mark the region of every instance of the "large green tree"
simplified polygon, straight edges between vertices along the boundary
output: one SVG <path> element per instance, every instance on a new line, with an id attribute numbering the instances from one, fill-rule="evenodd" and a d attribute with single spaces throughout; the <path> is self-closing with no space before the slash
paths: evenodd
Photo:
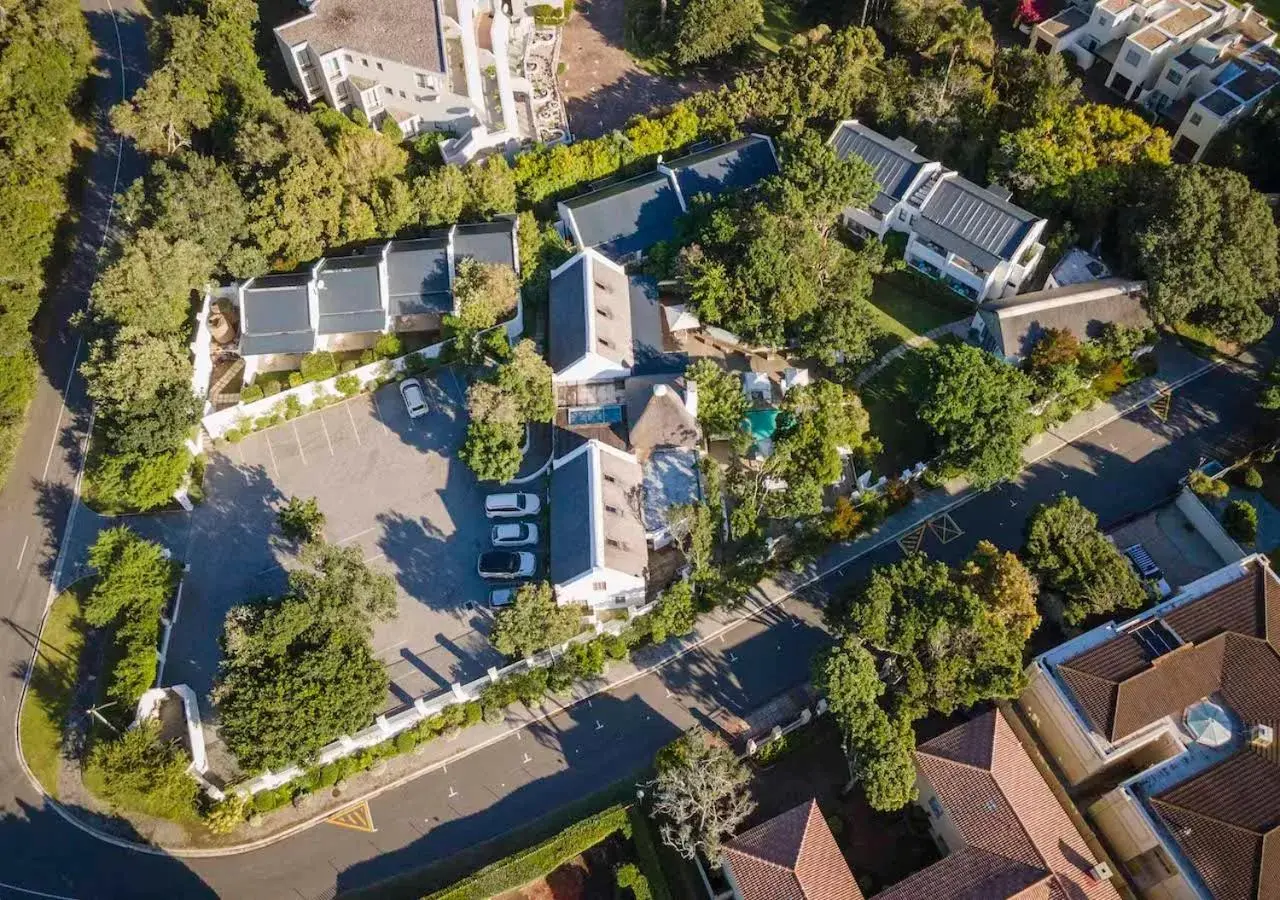
<path id="1" fill-rule="evenodd" d="M 754 32 L 764 23 L 762 0 L 684 0 L 679 5 L 672 48 L 674 61 L 679 65 L 685 66 L 723 55 L 750 41 Z"/>
<path id="2" fill-rule="evenodd" d="M 1187 319 L 1206 326 L 1225 339 L 1244 342 L 1257 340 L 1271 328 L 1272 318 L 1269 311 L 1280 288 L 1280 267 L 1277 262 L 1277 229 L 1268 199 L 1253 189 L 1245 176 L 1231 170 L 1202 165 L 1166 167 L 1150 174 L 1143 185 L 1139 201 L 1126 218 L 1127 258 L 1148 280 L 1148 308 L 1159 322 L 1171 324 Z"/>
<path id="3" fill-rule="evenodd" d="M 710 358 L 701 358 L 688 368 L 685 378 L 697 385 L 698 401 L 697 417 L 704 432 L 709 436 L 720 436 L 733 435 L 741 429 L 744 416 L 749 407 L 739 375 L 720 366 Z"/>
<path id="4" fill-rule="evenodd" d="M 582 630 L 581 611 L 578 607 L 565 607 L 557 604 L 550 584 L 546 582 L 524 584 L 519 587 L 511 604 L 499 610 L 495 617 L 491 640 L 498 651 L 508 657 L 525 658 L 547 648 L 562 644 Z"/>
<path id="5" fill-rule="evenodd" d="M 1033 388 L 1026 375 L 976 347 L 960 344 L 948 344 L 929 352 L 928 375 L 921 383 L 919 417 L 931 428 L 942 464 L 964 470 L 976 485 L 986 488 L 1017 473 L 1022 463 L 1021 450 L 1034 429 L 1029 400 Z"/>
<path id="6" fill-rule="evenodd" d="M 531 339 L 523 339 L 513 348 L 511 358 L 500 366 L 495 374 L 496 386 L 510 397 L 527 421 L 550 422 L 555 416 L 555 397 L 552 384 L 552 371 Z"/>
<path id="7" fill-rule="evenodd" d="M 1145 592 L 1132 567 L 1111 542 L 1099 531 L 1097 517 L 1076 498 L 1062 493 L 1054 501 L 1039 506 L 1029 521 L 1025 551 L 1028 562 L 1047 587 L 1063 596 L 1063 618 L 1069 624 L 1078 624 L 1091 615 L 1138 607 L 1145 601 Z"/>
<path id="8" fill-rule="evenodd" d="M 711 738 L 701 728 L 695 727 L 658 754 L 652 797 L 652 815 L 659 820 L 662 841 L 688 860 L 702 853 L 714 863 L 718 863 L 724 840 L 732 836 L 756 807 L 748 789 L 751 773 L 730 748 Z"/>

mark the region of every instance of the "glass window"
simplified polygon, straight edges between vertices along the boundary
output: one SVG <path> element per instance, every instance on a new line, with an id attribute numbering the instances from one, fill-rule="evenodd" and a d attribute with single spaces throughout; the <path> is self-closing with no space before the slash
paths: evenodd
<path id="1" fill-rule="evenodd" d="M 943 810 L 936 796 L 930 796 L 928 805 L 931 811 L 934 816 L 939 818 L 943 816 Z"/>
<path id="2" fill-rule="evenodd" d="M 325 60 L 326 69 L 332 74 L 338 74 L 341 70 L 341 65 L 337 57 L 330 57 Z"/>
<path id="3" fill-rule="evenodd" d="M 418 88 L 422 88 L 424 89 L 429 87 L 429 82 L 427 76 L 422 73 L 416 73 L 416 83 Z"/>
<path id="4" fill-rule="evenodd" d="M 344 54 L 345 61 L 349 63 L 353 62 L 353 57 L 349 54 Z"/>
<path id="5" fill-rule="evenodd" d="M 406 94 L 405 91 L 401 90 L 398 93 L 401 98 L 406 98 Z"/>
<path id="6" fill-rule="evenodd" d="M 1111 24 L 1110 18 L 1105 15 L 1100 15 L 1098 21 L 1099 25 L 1104 28 L 1108 28 Z"/>
<path id="7" fill-rule="evenodd" d="M 1178 85 L 1182 80 L 1182 74 L 1178 71 L 1172 68 L 1167 71 L 1166 77 L 1171 84 Z"/>
<path id="8" fill-rule="evenodd" d="M 1189 118 L 1190 123 L 1193 127 L 1201 124 L 1202 120 L 1202 116 L 1198 113 L 1192 113 Z"/>
<path id="9" fill-rule="evenodd" d="M 376 62 L 376 68 L 379 70 L 383 70 L 384 68 L 383 64 L 380 62 Z"/>
<path id="10" fill-rule="evenodd" d="M 362 66 L 367 67 L 368 67 L 369 64 L 367 58 L 362 58 L 361 61 Z"/>
<path id="11" fill-rule="evenodd" d="M 1136 49 L 1131 49 L 1126 53 L 1125 62 L 1131 66 L 1136 66 L 1140 63 L 1142 56 Z"/>

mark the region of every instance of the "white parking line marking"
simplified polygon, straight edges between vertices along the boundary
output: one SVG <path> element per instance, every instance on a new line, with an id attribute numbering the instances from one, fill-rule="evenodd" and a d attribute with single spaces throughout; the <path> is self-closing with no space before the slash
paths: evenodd
<path id="1" fill-rule="evenodd" d="M 275 458 L 271 442 L 269 436 L 269 429 L 262 433 L 268 446 L 269 453 L 275 474 L 275 480 L 280 481 L 279 468 Z"/>
<path id="2" fill-rule="evenodd" d="M 362 446 L 362 444 L 356 423 L 350 409 L 350 404 L 344 404 L 344 408 L 350 421 L 358 446 Z"/>
<path id="3" fill-rule="evenodd" d="M 295 436 L 295 440 L 298 446 L 300 457 L 304 467 L 308 464 L 302 446 L 299 433 L 297 432 L 296 424 L 291 423 L 292 429 Z"/>
<path id="4" fill-rule="evenodd" d="M 463 388 L 460 382 L 454 373 L 452 369 L 448 369 L 448 373 L 458 391 L 459 398 L 456 402 L 460 405 L 465 405 L 466 392 Z"/>
<path id="5" fill-rule="evenodd" d="M 322 427 L 331 456 L 335 455 L 334 454 L 333 446 L 322 415 L 319 417 Z"/>

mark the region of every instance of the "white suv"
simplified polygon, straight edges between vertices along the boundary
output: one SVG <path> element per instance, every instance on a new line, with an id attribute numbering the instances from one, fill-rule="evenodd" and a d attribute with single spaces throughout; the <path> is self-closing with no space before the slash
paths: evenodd
<path id="1" fill-rule="evenodd" d="M 540 500 L 536 495 L 529 493 L 504 493 L 488 495 L 485 501 L 485 511 L 488 518 L 516 518 L 535 515 L 540 511 Z"/>

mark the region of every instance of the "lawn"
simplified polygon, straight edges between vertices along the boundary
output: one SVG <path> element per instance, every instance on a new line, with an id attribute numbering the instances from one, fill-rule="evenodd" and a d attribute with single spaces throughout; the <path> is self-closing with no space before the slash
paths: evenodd
<path id="1" fill-rule="evenodd" d="M 22 751 L 28 765 L 47 793 L 56 798 L 58 773 L 60 767 L 63 726 L 73 700 L 80 658 L 84 644 L 84 628 L 81 616 L 81 605 L 92 586 L 92 580 L 83 580 L 57 597 L 51 607 L 41 635 L 27 694 L 20 713 L 19 729 Z"/>
<path id="2" fill-rule="evenodd" d="M 952 298 L 919 284 L 913 276 L 904 272 L 893 272 L 875 279 L 870 301 L 876 312 L 877 323 L 887 337 L 878 349 L 883 352 L 914 337 L 955 321 L 971 318 L 974 306 L 958 298 Z"/>
<path id="3" fill-rule="evenodd" d="M 893 476 L 921 461 L 928 461 L 933 455 L 932 440 L 928 429 L 916 414 L 912 395 L 925 374 L 925 353 L 913 350 L 897 358 L 863 385 L 858 391 L 870 418 L 870 432 L 883 443 L 884 449 L 873 466 L 874 476 Z"/>
<path id="4" fill-rule="evenodd" d="M 794 35 L 808 26 L 804 23 L 798 10 L 786 0 L 763 0 L 764 18 L 763 26 L 752 36 L 755 43 L 771 53 L 778 53 L 791 39 Z"/>

